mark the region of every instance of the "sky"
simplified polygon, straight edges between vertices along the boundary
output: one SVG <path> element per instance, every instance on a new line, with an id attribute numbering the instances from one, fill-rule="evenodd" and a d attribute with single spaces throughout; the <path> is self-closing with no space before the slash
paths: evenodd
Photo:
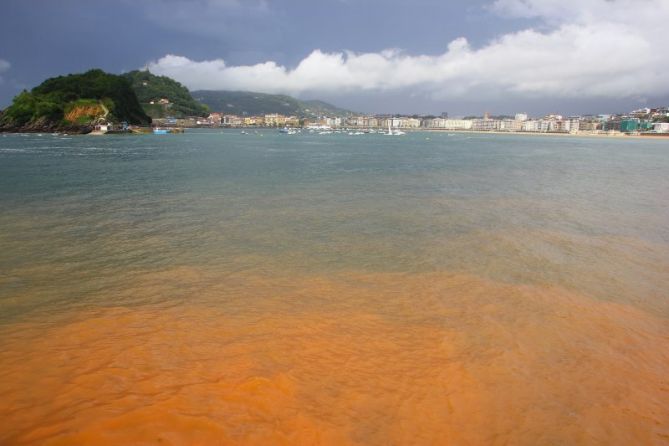
<path id="1" fill-rule="evenodd" d="M 116 73 L 143 68 L 176 79 L 191 89 L 242 90 L 289 94 L 304 99 L 320 99 L 355 111 L 371 113 L 437 114 L 445 112 L 455 116 L 525 112 L 538 116 L 552 112 L 569 115 L 624 112 L 647 106 L 669 106 L 669 58 L 665 45 L 666 25 L 669 21 L 669 0 L 159 0 L 3 0 L 0 21 L 0 107 L 6 107 L 20 90 L 34 87 L 49 77 L 97 68 Z"/>

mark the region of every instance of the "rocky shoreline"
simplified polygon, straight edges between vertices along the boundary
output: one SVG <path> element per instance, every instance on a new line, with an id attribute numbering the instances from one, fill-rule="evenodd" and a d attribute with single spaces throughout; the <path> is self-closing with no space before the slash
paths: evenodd
<path id="1" fill-rule="evenodd" d="M 74 124 L 62 125 L 64 124 L 46 120 L 42 118 L 36 121 L 32 121 L 24 125 L 16 125 L 9 123 L 0 123 L 0 129 L 0 133 L 51 133 L 86 134 L 90 133 L 94 128 L 90 125 L 80 125 Z M 0 112 L 0 122 L 2 121 L 2 112 Z"/>

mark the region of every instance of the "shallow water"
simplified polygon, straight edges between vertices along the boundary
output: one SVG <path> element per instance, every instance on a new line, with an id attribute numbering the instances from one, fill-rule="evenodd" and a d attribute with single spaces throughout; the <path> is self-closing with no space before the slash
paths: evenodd
<path id="1" fill-rule="evenodd" d="M 249 134 L 203 131 L 171 136 L 106 137 L 0 136 L 0 443 L 7 444 L 463 444 L 669 444 L 669 304 L 666 291 L 669 284 L 669 141 L 478 135 L 412 134 L 399 139 L 380 136 Z"/>

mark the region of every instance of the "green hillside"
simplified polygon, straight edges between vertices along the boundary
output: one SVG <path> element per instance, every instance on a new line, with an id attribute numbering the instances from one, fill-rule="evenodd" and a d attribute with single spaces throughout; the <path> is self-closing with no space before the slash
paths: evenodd
<path id="1" fill-rule="evenodd" d="M 24 91 L 15 97 L 12 104 L 4 111 L 0 120 L 0 130 L 8 131 L 53 130 L 64 128 L 85 132 L 95 119 L 103 116 L 106 120 L 118 122 L 125 121 L 131 124 L 150 124 L 151 118 L 144 113 L 130 84 L 124 77 L 107 73 L 97 68 L 81 74 L 72 74 L 48 79 L 30 91 Z"/>
<path id="2" fill-rule="evenodd" d="M 209 107 L 210 111 L 221 112 L 226 114 L 245 115 L 261 115 L 273 113 L 279 113 L 285 115 L 292 115 L 300 117 L 333 116 L 348 116 L 355 113 L 339 108 L 325 102 L 316 100 L 304 101 L 285 95 L 275 95 L 262 93 L 238 91 L 221 91 L 199 90 L 192 92 L 193 98 Z"/>
<path id="3" fill-rule="evenodd" d="M 187 88 L 178 82 L 168 77 L 154 75 L 147 70 L 143 71 L 135 70 L 122 75 L 130 81 L 139 101 L 147 114 L 153 118 L 162 118 L 168 116 L 174 117 L 195 116 L 205 116 L 209 113 L 207 108 L 193 99 Z M 159 104 L 158 101 L 163 98 L 169 100 L 169 104 Z M 151 104 L 152 101 L 156 103 Z"/>

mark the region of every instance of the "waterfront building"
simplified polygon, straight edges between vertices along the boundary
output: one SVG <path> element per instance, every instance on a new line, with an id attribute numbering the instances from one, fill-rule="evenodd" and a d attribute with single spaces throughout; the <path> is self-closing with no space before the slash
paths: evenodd
<path id="1" fill-rule="evenodd" d="M 210 125 L 221 125 L 222 121 L 222 117 L 221 113 L 213 112 L 215 113 L 210 113 L 207 119 Z"/>
<path id="2" fill-rule="evenodd" d="M 487 119 L 474 119 L 472 122 L 472 130 L 477 131 L 491 131 L 499 129 L 499 121 L 491 119 Z"/>
<path id="3" fill-rule="evenodd" d="M 540 131 L 540 122 L 536 120 L 528 120 L 521 123 L 521 131 L 528 132 L 536 132 Z"/>
<path id="4" fill-rule="evenodd" d="M 413 129 L 420 128 L 421 126 L 421 120 L 416 118 L 401 118 L 400 123 L 400 127 L 402 128 Z"/>
<path id="5" fill-rule="evenodd" d="M 582 119 L 579 123 L 579 131 L 593 132 L 597 131 L 601 129 L 601 124 L 602 123 L 597 120 L 591 119 L 585 120 L 587 119 Z"/>
<path id="6" fill-rule="evenodd" d="M 104 134 L 112 130 L 113 128 L 112 124 L 111 124 L 107 122 L 100 122 L 94 126 L 94 130 L 93 130 L 92 134 Z"/>
<path id="7" fill-rule="evenodd" d="M 571 133 L 576 133 L 580 131 L 581 117 L 579 116 L 572 116 L 567 118 L 567 123 L 568 131 Z"/>
<path id="8" fill-rule="evenodd" d="M 630 133 L 639 131 L 640 124 L 640 120 L 637 118 L 634 118 L 630 119 L 625 119 L 620 121 L 620 131 L 624 133 Z"/>
<path id="9" fill-rule="evenodd" d="M 563 120 L 558 120 L 554 121 L 554 129 L 551 131 L 563 133 L 568 133 L 569 131 L 569 121 Z"/>
<path id="10" fill-rule="evenodd" d="M 225 126 L 234 127 L 241 126 L 243 123 L 243 119 L 240 117 L 236 115 L 224 115 L 222 119 L 222 124 Z"/>
<path id="11" fill-rule="evenodd" d="M 356 117 L 352 117 L 347 120 L 347 124 L 351 126 L 360 127 L 369 127 L 369 117 L 367 116 L 358 116 Z"/>
<path id="12" fill-rule="evenodd" d="M 657 123 L 653 123 L 653 131 L 659 133 L 669 133 L 669 123 L 665 122 L 661 122 Z"/>
<path id="13" fill-rule="evenodd" d="M 265 125 L 269 127 L 284 126 L 285 124 L 285 117 L 282 115 L 275 113 L 271 114 L 265 114 L 264 119 Z"/>
<path id="14" fill-rule="evenodd" d="M 499 120 L 498 129 L 501 131 L 512 131 L 514 132 L 522 130 L 522 121 L 513 119 L 505 119 Z"/>
<path id="15" fill-rule="evenodd" d="M 551 127 L 551 122 L 550 120 L 542 119 L 539 122 L 539 132 L 545 133 L 550 131 Z"/>
<path id="16" fill-rule="evenodd" d="M 320 124 L 328 127 L 335 128 L 341 127 L 342 125 L 345 121 L 340 117 L 328 117 L 321 119 L 319 122 Z"/>
<path id="17" fill-rule="evenodd" d="M 602 123 L 602 130 L 609 132 L 621 131 L 621 122 L 623 122 L 619 119 L 617 119 L 613 118 L 615 119 L 610 119 Z"/>
<path id="18" fill-rule="evenodd" d="M 425 127 L 432 129 L 457 130 L 471 130 L 472 128 L 473 121 L 471 120 L 445 119 L 443 118 L 436 118 L 432 119 L 425 120 Z"/>

